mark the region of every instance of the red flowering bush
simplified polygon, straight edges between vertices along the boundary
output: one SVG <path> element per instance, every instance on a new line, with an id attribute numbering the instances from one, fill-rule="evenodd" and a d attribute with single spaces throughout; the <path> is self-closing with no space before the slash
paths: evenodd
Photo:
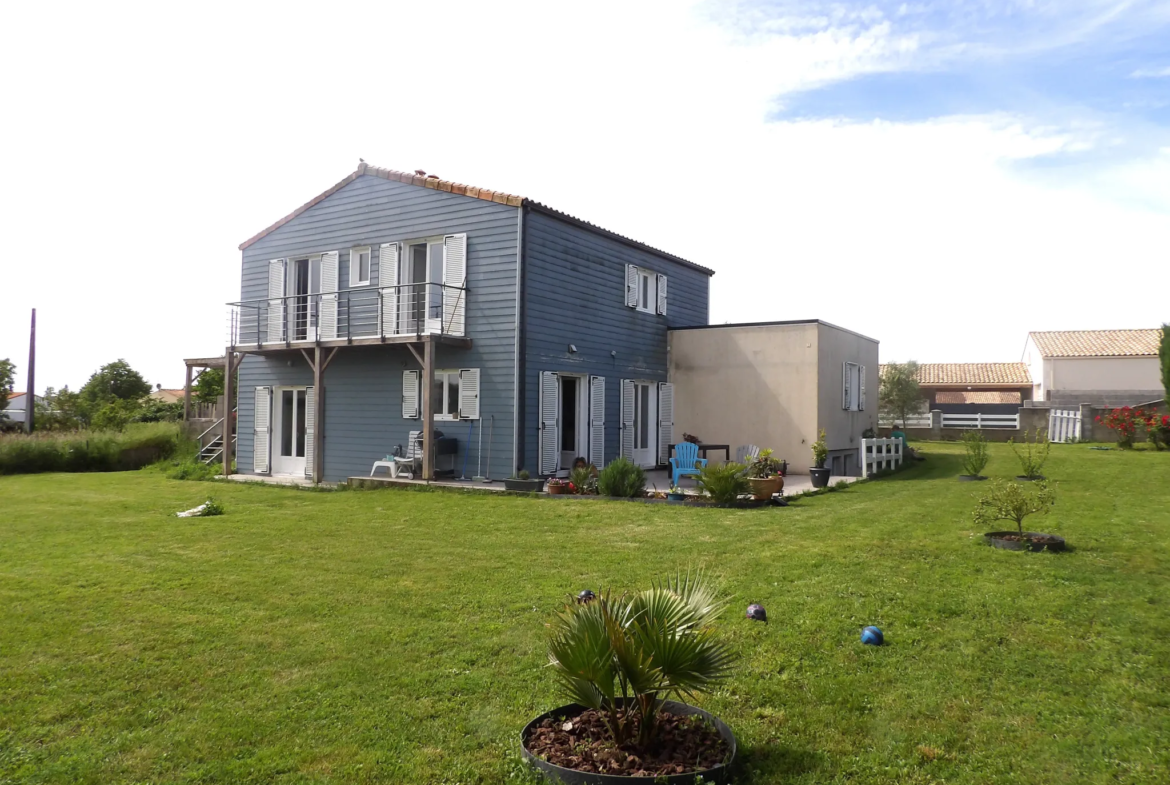
<path id="1" fill-rule="evenodd" d="M 1096 416 L 1096 421 L 1117 432 L 1118 446 L 1124 449 L 1132 447 L 1134 438 L 1139 428 L 1145 432 L 1149 441 L 1158 449 L 1162 449 L 1162 445 L 1170 431 L 1170 415 L 1161 415 L 1154 411 L 1141 408 L 1136 409 L 1126 406 L 1113 409 L 1103 416 Z"/>

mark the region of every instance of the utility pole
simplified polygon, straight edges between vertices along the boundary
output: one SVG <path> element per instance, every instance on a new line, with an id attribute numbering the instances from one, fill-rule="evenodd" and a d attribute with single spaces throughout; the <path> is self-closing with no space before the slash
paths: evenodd
<path id="1" fill-rule="evenodd" d="M 25 433 L 31 433 L 34 427 L 35 409 L 35 343 L 36 321 L 36 309 L 32 308 L 30 338 L 30 343 L 25 411 Z"/>

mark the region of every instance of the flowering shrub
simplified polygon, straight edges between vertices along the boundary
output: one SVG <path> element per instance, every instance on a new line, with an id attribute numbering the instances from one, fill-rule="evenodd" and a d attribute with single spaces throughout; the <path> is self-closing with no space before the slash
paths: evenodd
<path id="1" fill-rule="evenodd" d="M 1118 433 L 1118 446 L 1124 449 L 1132 448 L 1134 438 L 1139 428 L 1143 429 L 1148 439 L 1157 449 L 1161 449 L 1159 433 L 1165 434 L 1170 428 L 1170 415 L 1160 415 L 1154 411 L 1126 406 L 1113 409 L 1103 416 L 1098 415 L 1095 419 Z"/>

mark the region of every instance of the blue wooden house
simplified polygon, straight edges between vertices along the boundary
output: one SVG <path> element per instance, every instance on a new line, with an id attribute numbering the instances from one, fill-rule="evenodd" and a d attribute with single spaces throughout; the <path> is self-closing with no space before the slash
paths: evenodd
<path id="1" fill-rule="evenodd" d="M 225 356 L 228 371 L 238 367 L 237 466 L 241 474 L 301 476 L 327 482 L 365 474 L 414 431 L 443 437 L 422 439 L 424 478 L 440 469 L 507 477 L 520 468 L 544 476 L 564 473 L 578 456 L 601 466 L 622 454 L 647 467 L 666 464 L 673 438 L 673 388 L 667 381 L 667 330 L 708 323 L 709 269 L 518 196 L 458 184 L 419 172 L 411 174 L 361 164 L 354 173 L 242 244 L 242 300 L 231 304 L 231 340 Z M 223 460 L 229 466 L 233 452 L 230 441 Z"/>

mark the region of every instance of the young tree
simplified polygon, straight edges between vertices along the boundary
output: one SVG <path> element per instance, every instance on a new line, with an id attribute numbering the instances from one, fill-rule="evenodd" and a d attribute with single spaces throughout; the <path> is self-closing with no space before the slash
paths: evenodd
<path id="1" fill-rule="evenodd" d="M 153 391 L 149 383 L 122 358 L 100 368 L 78 392 L 84 400 L 91 403 L 113 399 L 138 401 Z"/>
<path id="2" fill-rule="evenodd" d="M 886 365 L 880 379 L 879 392 L 879 411 L 895 419 L 895 424 L 900 421 L 904 428 L 909 414 L 917 411 L 922 401 L 922 397 L 917 379 L 918 363 L 912 360 L 905 363 L 891 363 Z"/>
<path id="3" fill-rule="evenodd" d="M 219 396 L 224 394 L 224 371 L 219 369 L 206 369 L 199 376 L 192 388 L 194 399 L 200 403 L 214 403 Z"/>
<path id="4" fill-rule="evenodd" d="M 7 404 L 8 398 L 13 390 L 15 379 L 15 366 L 8 358 L 0 359 L 0 405 L 0 420 L 8 419 L 7 415 L 4 413 L 4 409 Z"/>

